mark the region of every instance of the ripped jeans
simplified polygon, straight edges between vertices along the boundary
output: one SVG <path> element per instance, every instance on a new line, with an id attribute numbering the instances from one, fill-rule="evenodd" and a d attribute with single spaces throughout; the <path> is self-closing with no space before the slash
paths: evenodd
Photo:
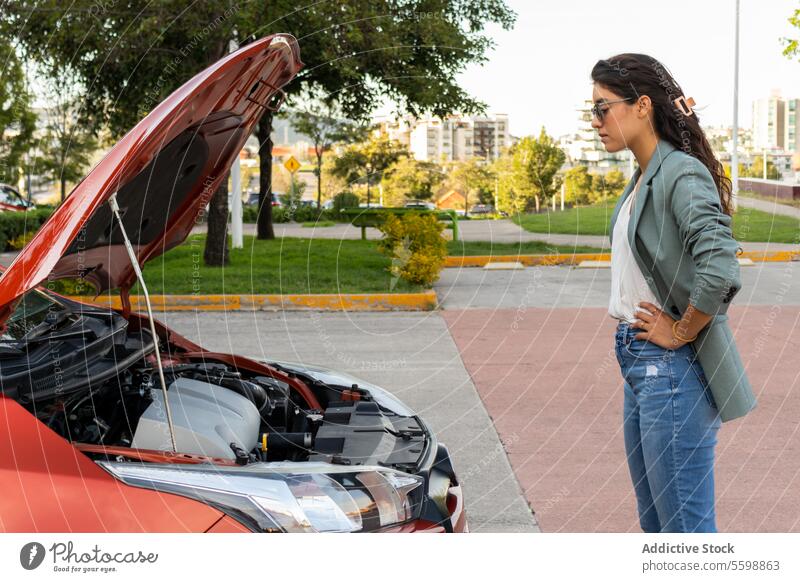
<path id="1" fill-rule="evenodd" d="M 635 491 L 640 525 L 644 532 L 716 532 L 714 484 L 714 450 L 721 419 L 701 366 L 690 343 L 676 350 L 665 349 L 649 341 L 633 339 L 641 330 L 621 321 L 615 335 L 615 350 L 624 380 L 624 439 L 628 464 Z"/>

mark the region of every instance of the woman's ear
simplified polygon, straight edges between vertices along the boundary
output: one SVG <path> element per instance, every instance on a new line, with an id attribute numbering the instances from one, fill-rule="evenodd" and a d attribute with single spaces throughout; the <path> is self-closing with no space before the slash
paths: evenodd
<path id="1" fill-rule="evenodd" d="M 649 96 L 643 95 L 639 97 L 637 104 L 637 117 L 642 118 L 647 117 L 649 113 L 652 109 L 652 102 Z"/>

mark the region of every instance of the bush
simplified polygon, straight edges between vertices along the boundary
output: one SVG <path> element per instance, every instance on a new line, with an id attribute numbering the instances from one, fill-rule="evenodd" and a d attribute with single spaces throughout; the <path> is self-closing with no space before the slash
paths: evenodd
<path id="1" fill-rule="evenodd" d="M 272 223 L 282 223 L 289 222 L 290 219 L 286 207 L 272 206 Z M 243 209 L 243 223 L 249 223 L 253 224 L 257 223 L 258 213 L 258 207 L 254 205 L 252 206 L 245 206 Z"/>
<path id="2" fill-rule="evenodd" d="M 258 215 L 258 205 L 248 205 L 243 207 L 242 212 L 243 210 L 243 223 L 256 223 Z"/>
<path id="3" fill-rule="evenodd" d="M 320 211 L 314 206 L 300 205 L 293 208 L 289 207 L 291 219 L 297 222 L 313 222 L 318 220 L 320 216 Z"/>
<path id="4" fill-rule="evenodd" d="M 12 244 L 20 245 L 28 236 L 28 242 L 32 236 L 51 215 L 55 211 L 51 208 L 38 208 L 25 212 L 0 212 L 0 247 L 1 251 L 16 250 Z"/>
<path id="5" fill-rule="evenodd" d="M 9 241 L 7 245 L 10 249 L 15 250 L 21 250 L 31 241 L 35 234 L 35 231 L 29 231 Z"/>
<path id="6" fill-rule="evenodd" d="M 335 196 L 333 199 L 333 210 L 337 215 L 342 210 L 346 208 L 358 208 L 360 201 L 357 195 L 349 191 L 343 191 Z"/>
<path id="7" fill-rule="evenodd" d="M 393 260 L 389 269 L 394 277 L 400 277 L 412 284 L 430 287 L 438 278 L 447 254 L 447 246 L 442 234 L 445 225 L 432 214 L 421 214 L 413 212 L 400 215 L 388 213 L 384 221 L 379 227 L 385 236 L 379 243 L 379 250 Z"/>
<path id="8" fill-rule="evenodd" d="M 274 206 L 272 209 L 272 221 L 274 224 L 281 223 L 286 223 L 292 220 L 299 222 L 315 222 L 325 220 L 336 220 L 337 216 L 332 210 L 324 210 L 320 211 L 314 206 L 299 206 L 294 208 L 283 206 Z M 243 223 L 257 223 L 258 208 L 254 206 L 248 206 L 243 209 Z"/>
<path id="9" fill-rule="evenodd" d="M 46 280 L 43 285 L 50 291 L 69 296 L 84 296 L 93 297 L 97 295 L 97 289 L 89 282 L 79 278 L 64 278 L 66 279 Z"/>

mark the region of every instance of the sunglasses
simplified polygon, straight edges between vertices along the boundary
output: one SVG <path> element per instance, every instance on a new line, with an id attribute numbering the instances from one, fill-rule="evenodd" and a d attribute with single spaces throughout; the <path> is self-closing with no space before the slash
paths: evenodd
<path id="1" fill-rule="evenodd" d="M 634 100 L 634 98 L 625 98 L 621 99 L 612 101 L 606 101 L 595 103 L 591 110 L 592 114 L 597 118 L 599 122 L 603 122 L 605 114 L 610 110 L 610 105 L 612 104 Z M 601 106 L 606 106 L 605 108 L 601 108 Z"/>

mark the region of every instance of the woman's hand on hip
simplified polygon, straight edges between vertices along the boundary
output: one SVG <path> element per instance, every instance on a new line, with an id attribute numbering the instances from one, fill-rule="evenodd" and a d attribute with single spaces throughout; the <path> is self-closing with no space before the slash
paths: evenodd
<path id="1" fill-rule="evenodd" d="M 637 319 L 630 325 L 632 327 L 644 330 L 633 337 L 638 340 L 647 340 L 663 348 L 674 350 L 679 348 L 686 344 L 673 336 L 672 326 L 676 320 L 655 305 L 649 302 L 639 302 L 639 307 L 648 311 L 637 309 L 634 314 Z"/>

